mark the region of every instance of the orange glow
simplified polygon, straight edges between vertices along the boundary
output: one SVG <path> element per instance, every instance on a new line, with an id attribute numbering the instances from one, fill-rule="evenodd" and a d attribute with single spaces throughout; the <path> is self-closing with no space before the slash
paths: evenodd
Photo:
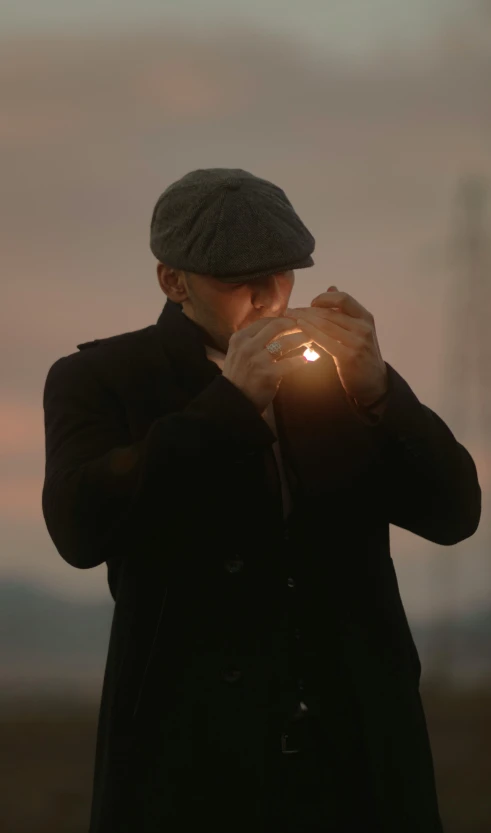
<path id="1" fill-rule="evenodd" d="M 307 347 L 303 354 L 304 357 L 309 361 L 315 361 L 320 358 L 320 355 L 309 347 Z"/>

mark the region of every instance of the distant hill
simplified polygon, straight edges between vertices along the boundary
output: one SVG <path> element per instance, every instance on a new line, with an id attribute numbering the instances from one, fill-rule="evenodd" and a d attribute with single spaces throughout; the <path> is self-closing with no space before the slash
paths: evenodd
<path id="1" fill-rule="evenodd" d="M 13 581 L 0 582 L 0 632 L 2 657 L 7 660 L 23 657 L 27 659 L 46 652 L 53 656 L 65 657 L 69 653 L 92 655 L 94 651 L 103 653 L 106 649 L 114 605 L 112 600 L 101 602 L 74 601 L 53 594 L 37 585 Z"/>
<path id="2" fill-rule="evenodd" d="M 5 694 L 59 691 L 99 694 L 101 690 L 114 606 L 112 599 L 100 602 L 75 601 L 58 596 L 34 584 L 11 580 L 0 582 L 0 692 Z M 443 642 L 456 646 L 456 668 L 459 676 L 466 677 L 487 674 L 491 676 L 491 606 L 467 614 L 456 622 L 440 621 Z M 431 669 L 431 638 L 434 631 L 434 623 L 416 623 L 411 628 L 423 665 L 423 675 Z"/>
<path id="3" fill-rule="evenodd" d="M 41 691 L 64 688 L 91 692 L 101 688 L 114 606 L 112 599 L 100 602 L 75 601 L 58 596 L 36 585 L 19 581 L 10 580 L 0 582 L 0 688 L 3 693 L 15 690 L 28 692 L 35 688 Z"/>

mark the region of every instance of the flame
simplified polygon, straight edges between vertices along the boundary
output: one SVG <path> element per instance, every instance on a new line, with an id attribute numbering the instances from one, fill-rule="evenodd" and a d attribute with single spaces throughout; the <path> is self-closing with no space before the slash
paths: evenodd
<path id="1" fill-rule="evenodd" d="M 320 355 L 315 351 L 310 348 L 312 347 L 307 347 L 303 354 L 304 357 L 309 361 L 315 361 L 320 358 Z"/>

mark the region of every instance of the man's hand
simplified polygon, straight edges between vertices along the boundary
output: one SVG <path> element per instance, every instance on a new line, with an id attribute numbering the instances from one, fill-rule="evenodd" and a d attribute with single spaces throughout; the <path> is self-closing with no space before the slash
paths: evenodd
<path id="1" fill-rule="evenodd" d="M 284 376 L 307 363 L 303 355 L 288 358 L 288 353 L 301 346 L 308 344 L 310 339 L 286 317 L 280 318 L 265 318 L 257 321 L 245 328 L 234 333 L 230 339 L 222 376 L 227 378 L 251 400 L 261 414 L 273 399 Z M 277 359 L 265 348 L 272 340 L 280 342 L 282 350 Z"/>
<path id="2" fill-rule="evenodd" d="M 299 327 L 320 347 L 332 356 L 336 366 L 340 380 L 347 394 L 355 399 L 359 405 L 367 407 L 381 397 L 388 389 L 388 372 L 378 344 L 373 315 L 347 293 L 337 291 L 337 287 L 330 287 L 328 291 L 314 298 L 309 308 L 288 308 L 285 315 L 294 319 Z"/>

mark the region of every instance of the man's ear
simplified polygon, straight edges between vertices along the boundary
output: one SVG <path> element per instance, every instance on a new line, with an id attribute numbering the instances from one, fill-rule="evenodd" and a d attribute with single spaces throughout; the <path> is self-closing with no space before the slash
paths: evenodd
<path id="1" fill-rule="evenodd" d="M 159 262 L 157 265 L 157 274 L 160 287 L 170 300 L 178 303 L 182 303 L 188 299 L 188 291 L 186 277 L 186 273 L 168 266 Z"/>

